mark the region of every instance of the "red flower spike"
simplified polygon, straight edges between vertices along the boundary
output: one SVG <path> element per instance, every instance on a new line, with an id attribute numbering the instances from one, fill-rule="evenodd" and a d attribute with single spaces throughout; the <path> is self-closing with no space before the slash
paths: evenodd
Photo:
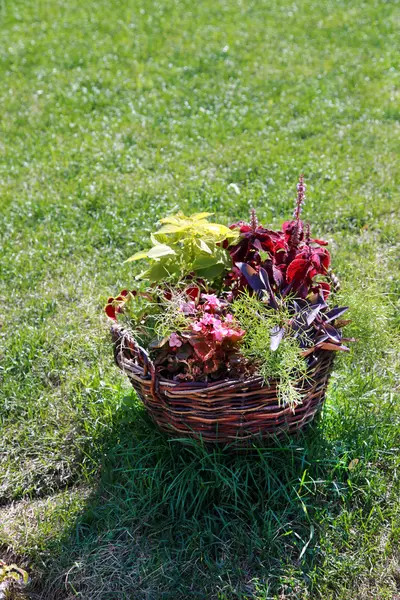
<path id="1" fill-rule="evenodd" d="M 296 202 L 296 206 L 294 214 L 294 218 L 297 222 L 299 220 L 303 204 L 304 204 L 305 200 L 305 196 L 306 186 L 304 183 L 304 177 L 302 173 L 299 178 L 299 182 L 297 185 L 297 193 L 298 191 Z"/>

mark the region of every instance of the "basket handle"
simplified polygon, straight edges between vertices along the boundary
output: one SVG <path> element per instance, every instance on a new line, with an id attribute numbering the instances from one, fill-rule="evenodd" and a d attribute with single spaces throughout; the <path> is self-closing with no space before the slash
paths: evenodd
<path id="1" fill-rule="evenodd" d="M 143 369 L 143 377 L 151 376 L 151 385 L 150 390 L 154 399 L 160 401 L 158 390 L 159 387 L 156 369 L 153 362 L 145 349 L 140 346 L 133 337 L 131 333 L 120 325 L 114 323 L 111 327 L 111 334 L 114 344 L 114 358 L 118 367 L 121 368 L 120 358 L 124 356 L 128 358 L 136 360 Z M 129 357 L 125 356 L 129 353 Z"/>

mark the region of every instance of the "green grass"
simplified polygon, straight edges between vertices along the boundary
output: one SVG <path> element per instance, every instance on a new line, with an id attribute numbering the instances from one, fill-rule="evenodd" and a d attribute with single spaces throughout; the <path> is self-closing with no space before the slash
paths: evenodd
<path id="1" fill-rule="evenodd" d="M 1 135 L 0 140 L 1 327 L 0 332 L 0 546 L 5 556 L 14 555 L 32 575 L 32 597 L 53 600 L 79 597 L 86 600 L 271 599 L 393 600 L 400 595 L 400 493 L 399 315 L 400 201 L 398 3 L 379 0 L 326 2 L 173 0 L 34 2 L 5 0 L 0 6 Z M 148 246 L 148 236 L 158 218 L 168 212 L 213 210 L 222 223 L 244 216 L 253 205 L 263 221 L 275 226 L 291 214 L 297 176 L 303 171 L 308 184 L 306 216 L 312 219 L 315 234 L 329 238 L 335 268 L 343 283 L 343 300 L 351 305 L 350 334 L 359 338 L 351 354 L 338 360 L 322 418 L 309 434 L 239 455 L 166 440 L 153 426 L 115 366 L 102 307 L 107 297 L 132 282 L 135 268 L 122 262 L 137 249 Z"/>

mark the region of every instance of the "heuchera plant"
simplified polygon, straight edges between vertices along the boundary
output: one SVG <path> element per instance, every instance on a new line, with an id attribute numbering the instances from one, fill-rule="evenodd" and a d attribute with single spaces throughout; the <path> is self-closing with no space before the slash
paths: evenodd
<path id="1" fill-rule="evenodd" d="M 150 282 L 150 287 L 144 292 L 123 290 L 116 298 L 110 298 L 105 308 L 108 317 L 116 321 L 127 314 L 133 315 L 137 322 L 151 324 L 144 327 L 155 335 L 148 343 L 155 365 L 162 375 L 179 380 L 205 380 L 248 375 L 255 371 L 255 366 L 248 362 L 239 351 L 246 332 L 234 316 L 233 304 L 243 293 L 254 295 L 263 307 L 281 313 L 266 342 L 272 353 L 277 350 L 286 335 L 297 340 L 299 351 L 308 363 L 312 364 L 319 350 L 332 351 L 347 350 L 340 329 L 349 322 L 341 319 L 348 307 L 328 306 L 331 290 L 330 257 L 325 240 L 311 237 L 310 226 L 301 219 L 306 189 L 303 176 L 300 176 L 293 218 L 283 223 L 281 230 L 275 231 L 260 225 L 253 209 L 249 223 L 241 221 L 228 226 L 208 222 L 209 213 L 199 213 L 186 218 L 182 213 L 162 220 L 162 227 L 152 235 L 153 247 L 148 251 L 136 253 L 130 260 L 149 259 L 151 264 L 140 277 Z M 160 323 L 165 325 L 160 339 Z"/>

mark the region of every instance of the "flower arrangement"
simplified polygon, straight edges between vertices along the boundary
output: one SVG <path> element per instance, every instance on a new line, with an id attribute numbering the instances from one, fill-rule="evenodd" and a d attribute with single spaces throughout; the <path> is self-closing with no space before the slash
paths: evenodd
<path id="1" fill-rule="evenodd" d="M 147 268 L 136 278 L 143 282 L 140 290 L 123 290 L 117 297 L 109 299 L 105 309 L 107 316 L 130 330 L 141 347 L 146 348 L 159 375 L 175 382 L 213 382 L 226 379 L 241 380 L 255 376 L 262 377 L 265 385 L 275 382 L 280 403 L 296 406 L 302 398 L 298 380 L 306 378 L 319 351 L 347 351 L 341 329 L 349 322 L 341 318 L 348 308 L 335 305 L 333 283 L 338 281 L 330 272 L 330 255 L 325 241 L 311 236 L 310 225 L 301 219 L 306 187 L 301 175 L 297 188 L 297 196 L 293 218 L 283 223 L 281 230 L 271 230 L 260 224 L 253 209 L 249 222 L 240 221 L 228 227 L 209 221 L 210 213 L 200 213 L 187 217 L 181 213 L 161 220 L 161 228 L 150 236 L 153 245 L 149 250 L 137 252 L 128 261 L 147 260 Z"/>

